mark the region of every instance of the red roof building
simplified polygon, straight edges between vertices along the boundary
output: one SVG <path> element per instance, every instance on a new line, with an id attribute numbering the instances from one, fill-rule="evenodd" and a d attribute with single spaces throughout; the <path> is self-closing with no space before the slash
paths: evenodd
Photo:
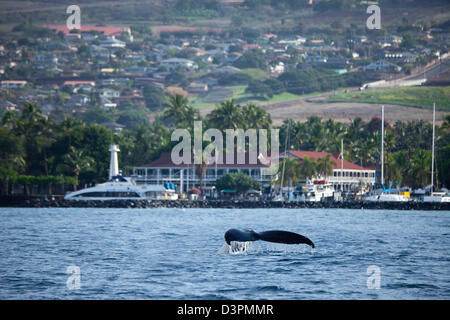
<path id="1" fill-rule="evenodd" d="M 200 179 L 196 172 L 196 165 L 183 163 L 179 164 L 174 163 L 170 152 L 163 152 L 160 157 L 151 163 L 135 167 L 134 174 L 140 177 L 138 181 L 142 183 L 153 184 L 159 184 L 165 182 L 173 183 L 178 186 L 183 185 L 183 190 L 200 185 Z M 270 186 L 273 177 L 268 174 L 269 165 L 263 163 L 261 155 L 254 154 L 248 153 L 240 153 L 239 155 L 243 155 L 243 161 L 238 160 L 238 152 L 234 154 L 234 158 L 230 157 L 232 160 L 227 159 L 227 153 L 219 154 L 218 160 L 218 164 L 213 164 L 207 165 L 203 179 L 203 185 L 215 185 L 215 180 L 224 175 L 230 173 L 243 173 L 248 175 L 254 179 L 261 182 L 263 186 Z M 270 153 L 266 156 L 270 159 Z"/>
<path id="2" fill-rule="evenodd" d="M 341 188 L 348 190 L 354 186 L 367 185 L 367 186 L 375 184 L 375 167 L 364 167 L 341 158 L 339 152 L 334 152 L 330 153 L 326 152 L 306 151 L 300 150 L 290 150 L 287 154 L 288 157 L 298 159 L 302 161 L 305 157 L 316 160 L 326 158 L 329 154 L 333 172 L 327 177 L 320 177 L 320 179 L 326 179 L 335 186 L 335 190 L 341 190 Z"/>

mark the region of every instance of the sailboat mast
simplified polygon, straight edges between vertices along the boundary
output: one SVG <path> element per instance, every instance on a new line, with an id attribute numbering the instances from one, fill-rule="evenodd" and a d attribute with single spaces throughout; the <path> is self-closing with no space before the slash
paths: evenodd
<path id="1" fill-rule="evenodd" d="M 285 165 L 286 160 L 287 148 L 288 138 L 290 134 L 290 120 L 288 123 L 288 127 L 287 134 L 285 138 L 285 145 L 283 161 L 282 173 L 280 189 L 280 194 L 282 194 L 282 190 L 284 181 Z"/>
<path id="2" fill-rule="evenodd" d="M 343 168 L 344 154 L 343 143 L 343 139 L 341 139 L 341 181 L 342 185 L 341 188 L 341 192 L 342 192 L 344 188 L 343 175 L 344 177 Z"/>
<path id="3" fill-rule="evenodd" d="M 435 148 L 435 102 L 433 105 L 433 122 L 432 141 L 432 158 L 431 177 L 431 192 L 435 191 L 434 190 L 434 166 Z"/>
<path id="4" fill-rule="evenodd" d="M 384 186 L 384 104 L 382 107 L 382 111 L 381 128 L 381 133 L 382 137 L 381 144 L 381 185 Z"/>

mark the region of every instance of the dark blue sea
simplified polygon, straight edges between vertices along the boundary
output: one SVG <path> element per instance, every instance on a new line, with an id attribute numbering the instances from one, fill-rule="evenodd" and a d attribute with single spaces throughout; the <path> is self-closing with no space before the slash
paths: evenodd
<path id="1" fill-rule="evenodd" d="M 450 212 L 416 211 L 386 211 L 333 209 L 159 209 L 0 208 L 0 299 L 450 299 Z M 256 231 L 276 229 L 296 232 L 310 238 L 317 246 L 314 250 L 305 245 L 290 245 L 253 242 L 246 252 L 237 254 L 225 253 L 223 234 L 230 228 L 252 228 Z"/>

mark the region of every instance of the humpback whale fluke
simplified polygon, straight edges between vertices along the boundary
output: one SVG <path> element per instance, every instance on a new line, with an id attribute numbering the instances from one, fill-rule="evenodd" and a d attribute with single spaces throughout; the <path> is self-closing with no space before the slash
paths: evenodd
<path id="1" fill-rule="evenodd" d="M 230 245 L 231 241 L 244 242 L 251 241 L 255 241 L 259 240 L 271 242 L 289 244 L 305 244 L 309 245 L 313 248 L 315 247 L 313 242 L 308 238 L 296 233 L 286 231 L 282 231 L 276 230 L 266 231 L 258 233 L 250 229 L 245 229 L 241 230 L 235 229 L 230 229 L 225 233 L 224 237 L 227 244 Z"/>

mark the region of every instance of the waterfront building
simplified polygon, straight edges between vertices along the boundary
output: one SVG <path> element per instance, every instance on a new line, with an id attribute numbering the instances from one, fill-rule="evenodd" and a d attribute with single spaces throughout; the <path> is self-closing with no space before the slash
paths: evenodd
<path id="1" fill-rule="evenodd" d="M 287 152 L 287 157 L 301 160 L 302 162 L 305 157 L 316 160 L 326 158 L 329 154 L 332 168 L 332 172 L 325 177 L 318 177 L 318 179 L 325 179 L 333 186 L 335 190 L 345 190 L 343 191 L 352 190 L 361 187 L 373 187 L 375 183 L 375 168 L 371 167 L 364 167 L 361 165 L 353 163 L 344 159 L 341 160 L 340 153 L 336 152 L 329 153 L 325 152 L 308 151 L 298 150 L 291 150 Z"/>
<path id="2" fill-rule="evenodd" d="M 138 183 L 152 184 L 171 183 L 176 184 L 178 192 L 187 191 L 194 187 L 200 187 L 200 178 L 196 171 L 198 165 L 190 164 L 177 164 L 173 163 L 170 152 L 165 152 L 156 160 L 148 164 L 134 167 L 133 173 L 137 178 Z M 260 182 L 263 188 L 270 188 L 274 177 L 268 173 L 269 165 L 264 164 L 258 159 L 253 165 L 249 153 L 245 153 L 245 164 L 238 164 L 236 152 L 234 164 L 226 164 L 224 160 L 222 164 L 211 164 L 206 166 L 202 181 L 202 186 L 213 186 L 218 178 L 229 173 L 243 173 Z M 224 153 L 221 158 L 226 160 L 226 154 Z"/>

